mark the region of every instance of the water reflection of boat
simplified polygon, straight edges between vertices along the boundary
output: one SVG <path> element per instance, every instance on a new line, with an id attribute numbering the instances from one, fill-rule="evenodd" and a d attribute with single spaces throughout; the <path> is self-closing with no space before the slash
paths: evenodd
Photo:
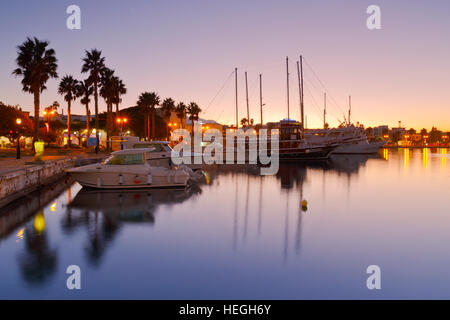
<path id="1" fill-rule="evenodd" d="M 201 192 L 200 187 L 195 185 L 185 189 L 147 189 L 119 190 L 81 189 L 69 205 L 62 221 L 62 227 L 69 233 L 81 228 L 86 230 L 88 237 L 88 244 L 85 249 L 88 261 L 94 265 L 99 265 L 106 250 L 117 235 L 123 224 L 136 223 L 142 223 L 153 224 L 155 221 L 155 213 L 157 208 L 162 205 L 171 205 L 185 201 L 193 195 Z"/>
<path id="2" fill-rule="evenodd" d="M 194 188 L 185 189 L 151 189 L 145 190 L 141 189 L 135 190 L 106 190 L 88 189 L 84 188 L 80 190 L 68 207 L 72 209 L 80 209 L 86 211 L 91 211 L 100 212 L 111 215 L 116 215 L 116 218 L 121 221 L 149 222 L 153 222 L 153 213 L 156 207 L 163 204 L 171 204 L 180 203 L 186 200 L 193 194 L 200 191 Z"/>
<path id="3" fill-rule="evenodd" d="M 382 159 L 380 155 L 331 155 L 327 161 L 317 162 L 300 162 L 302 163 L 291 162 L 281 163 L 276 177 L 280 179 L 282 188 L 291 189 L 294 185 L 299 186 L 306 180 L 307 174 L 307 170 L 316 170 L 326 172 L 334 172 L 340 174 L 342 173 L 351 175 L 352 174 L 357 174 L 361 168 L 365 166 L 368 160 L 373 159 Z"/>
<path id="4" fill-rule="evenodd" d="M 375 159 L 381 160 L 382 158 L 380 154 L 363 154 L 343 155 L 345 154 L 339 155 L 335 155 L 333 154 L 330 158 L 328 162 L 329 170 L 335 171 L 339 173 L 346 173 L 350 174 L 359 172 L 360 168 L 365 166 L 368 160 Z"/>

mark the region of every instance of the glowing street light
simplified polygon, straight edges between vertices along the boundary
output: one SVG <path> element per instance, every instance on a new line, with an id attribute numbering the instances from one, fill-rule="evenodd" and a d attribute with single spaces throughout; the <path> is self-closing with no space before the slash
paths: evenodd
<path id="1" fill-rule="evenodd" d="M 116 120 L 117 123 L 120 127 L 120 133 L 122 134 L 123 129 L 123 125 L 127 123 L 128 121 L 128 119 L 124 117 L 125 118 L 120 118 L 119 116 Z"/>
<path id="2" fill-rule="evenodd" d="M 20 151 L 20 137 L 19 130 L 17 130 L 17 135 L 18 133 L 17 140 L 17 146 L 16 155 L 16 159 L 20 159 L 21 156 Z M 20 126 L 22 122 L 21 118 L 17 118 L 16 120 L 16 124 L 19 126 Z"/>

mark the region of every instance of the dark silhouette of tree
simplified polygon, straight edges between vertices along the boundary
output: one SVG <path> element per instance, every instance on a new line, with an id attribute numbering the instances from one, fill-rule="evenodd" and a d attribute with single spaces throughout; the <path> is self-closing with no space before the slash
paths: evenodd
<path id="1" fill-rule="evenodd" d="M 48 49 L 49 42 L 39 40 L 35 37 L 34 39 L 29 38 L 23 43 L 17 47 L 18 51 L 16 61 L 18 67 L 12 73 L 17 76 L 22 76 L 22 91 L 34 94 L 34 130 L 34 141 L 38 141 L 39 137 L 39 126 L 40 104 L 40 95 L 46 88 L 46 84 L 49 79 L 58 77 L 57 71 L 57 61 L 54 49 Z"/>
<path id="2" fill-rule="evenodd" d="M 86 56 L 81 60 L 83 60 L 82 73 L 89 73 L 89 79 L 92 83 L 94 87 L 94 94 L 95 116 L 96 142 L 96 151 L 98 154 L 99 146 L 99 134 L 98 103 L 98 88 L 102 72 L 103 72 L 105 68 L 105 58 L 101 56 L 101 51 L 95 49 L 90 50 L 92 51 L 85 51 Z"/>
<path id="3" fill-rule="evenodd" d="M 100 82 L 101 86 L 100 90 L 100 94 L 104 99 L 107 105 L 107 149 L 111 148 L 110 147 L 110 139 L 112 134 L 113 124 L 113 117 L 112 113 L 113 103 L 115 95 L 114 84 L 115 80 L 114 79 L 114 70 L 108 69 L 110 68 L 105 68 L 102 73 Z"/>
<path id="4" fill-rule="evenodd" d="M 122 101 L 121 96 L 127 93 L 127 90 L 125 85 L 121 79 L 117 77 L 115 77 L 113 78 L 114 84 L 113 82 L 114 91 L 114 95 L 113 102 L 116 106 L 116 116 L 118 115 L 119 111 L 119 105 Z"/>
<path id="5" fill-rule="evenodd" d="M 14 106 L 6 105 L 0 102 L 0 136 L 4 136 L 12 141 L 22 135 L 25 136 L 33 136 L 34 125 L 30 118 L 24 113 L 22 111 L 18 106 Z M 19 125 L 15 122 L 19 117 L 21 120 L 21 124 Z"/>
<path id="6" fill-rule="evenodd" d="M 437 143 L 441 140 L 442 132 L 437 129 L 436 127 L 432 127 L 431 131 L 429 133 L 429 142 L 432 143 Z"/>
<path id="7" fill-rule="evenodd" d="M 408 131 L 408 134 L 411 135 L 416 134 L 416 130 L 412 128 L 411 127 Z"/>
<path id="8" fill-rule="evenodd" d="M 185 120 L 186 116 L 186 111 L 187 107 L 186 106 L 183 102 L 179 102 L 176 107 L 175 110 L 177 116 L 180 120 L 180 128 L 184 127 L 183 126 L 183 120 Z"/>
<path id="9" fill-rule="evenodd" d="M 152 136 L 155 137 L 155 107 L 160 104 L 160 99 L 158 95 L 154 92 L 143 92 L 139 97 L 137 104 L 144 114 L 147 114 L 147 136 L 149 141 L 150 139 L 150 113 L 152 116 Z"/>
<path id="10" fill-rule="evenodd" d="M 187 107 L 187 113 L 191 122 L 192 134 L 194 130 L 194 121 L 198 121 L 199 117 L 199 113 L 202 111 L 200 107 L 194 102 L 191 102 Z"/>
<path id="11" fill-rule="evenodd" d="M 71 102 L 77 98 L 78 88 L 79 82 L 70 75 L 65 75 L 62 79 L 59 85 L 58 92 L 59 94 L 64 96 L 64 100 L 68 103 L 67 122 L 68 138 L 68 147 L 71 148 L 71 139 L 70 135 L 71 131 L 70 124 L 71 124 L 70 120 L 71 114 Z"/>
<path id="12" fill-rule="evenodd" d="M 81 97 L 80 103 L 81 102 L 84 106 L 85 104 L 86 112 L 86 135 L 88 139 L 90 135 L 90 112 L 89 108 L 90 98 L 89 98 L 93 93 L 94 89 L 90 80 L 88 79 L 87 79 L 83 81 L 79 81 L 79 83 L 77 89 L 77 97 Z"/>
<path id="13" fill-rule="evenodd" d="M 168 141 L 169 139 L 169 125 L 170 117 L 173 111 L 175 111 L 175 101 L 171 98 L 167 98 L 162 102 L 161 109 L 162 113 L 164 118 L 165 118 L 166 124 L 166 137 Z"/>

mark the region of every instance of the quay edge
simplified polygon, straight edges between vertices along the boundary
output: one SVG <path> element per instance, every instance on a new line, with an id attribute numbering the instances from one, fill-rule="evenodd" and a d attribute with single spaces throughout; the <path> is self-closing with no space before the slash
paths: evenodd
<path id="1" fill-rule="evenodd" d="M 13 171 L 0 174 L 0 208 L 38 189 L 54 182 L 65 176 L 65 169 L 98 162 L 104 159 L 104 155 L 100 157 L 90 158 L 66 158 L 62 159 L 45 161 L 43 164 L 31 165 Z"/>

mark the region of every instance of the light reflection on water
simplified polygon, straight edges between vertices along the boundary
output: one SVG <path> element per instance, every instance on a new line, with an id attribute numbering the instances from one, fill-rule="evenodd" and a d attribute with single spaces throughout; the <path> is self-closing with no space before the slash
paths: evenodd
<path id="1" fill-rule="evenodd" d="M 281 165 L 276 176 L 260 176 L 258 167 L 236 166 L 208 169 L 207 180 L 186 190 L 102 191 L 83 189 L 77 184 L 67 186 L 63 182 L 8 207 L 0 220 L 0 298 L 205 298 L 275 298 L 297 299 L 308 298 L 450 298 L 450 261 L 449 257 L 450 235 L 447 159 L 447 149 L 382 150 L 379 156 L 334 156 L 329 162 L 310 164 L 289 162 Z M 72 264 L 80 265 L 82 272 L 82 288 L 79 292 L 66 290 L 66 267 Z M 382 291 L 369 291 L 366 287 L 366 267 L 372 264 L 380 265 L 382 273 Z M 308 206 L 302 210 L 301 204 L 305 199 Z"/>

